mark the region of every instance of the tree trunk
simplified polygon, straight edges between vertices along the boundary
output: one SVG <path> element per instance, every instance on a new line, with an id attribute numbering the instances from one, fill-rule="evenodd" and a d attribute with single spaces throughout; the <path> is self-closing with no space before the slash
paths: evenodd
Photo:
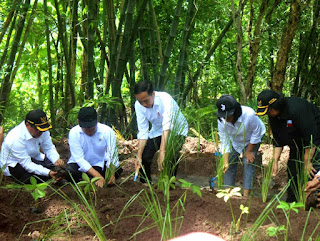
<path id="1" fill-rule="evenodd" d="M 95 10 L 94 1 L 92 0 L 88 2 L 88 21 L 87 25 L 88 31 L 87 29 L 88 44 L 87 48 L 88 62 L 88 76 L 87 80 L 86 97 L 87 99 L 91 99 L 93 98 L 94 80 L 94 48 L 95 44 L 94 37 L 94 30 Z"/>
<path id="2" fill-rule="evenodd" d="M 6 60 L 9 47 L 9 45 L 11 42 L 11 37 L 13 30 L 15 26 L 16 19 L 16 15 L 15 15 L 11 25 L 8 32 L 6 44 L 4 48 L 3 53 L 0 60 L 0 70 L 1 70 L 5 61 Z"/>
<path id="3" fill-rule="evenodd" d="M 283 87 L 283 85 L 285 78 L 286 69 L 288 58 L 289 53 L 291 49 L 293 39 L 300 20 L 300 4 L 298 0 L 292 0 L 291 5 L 290 13 L 288 22 L 283 31 L 279 50 L 277 54 L 277 60 L 275 68 L 275 71 L 272 80 L 271 86 L 273 90 L 281 92 Z"/>
<path id="4" fill-rule="evenodd" d="M 58 26 L 60 41 L 61 42 L 64 55 L 64 62 L 66 71 L 66 75 L 65 84 L 66 82 L 65 89 L 65 94 L 66 92 L 65 99 L 65 114 L 69 113 L 69 110 L 76 105 L 76 101 L 75 94 L 74 85 L 72 80 L 71 65 L 71 60 L 69 52 L 68 43 L 67 39 L 68 39 L 66 30 L 65 26 L 65 22 L 62 18 L 60 14 L 59 5 L 57 0 L 54 0 L 56 11 L 57 12 Z M 71 100 L 71 105 L 70 107 L 69 101 L 69 97 Z"/>
<path id="5" fill-rule="evenodd" d="M 49 27 L 49 23 L 47 18 L 45 18 L 45 27 L 46 41 L 48 64 L 48 70 L 49 90 L 49 99 L 50 115 L 51 123 L 53 127 L 53 134 L 55 133 L 55 129 L 56 125 L 55 120 L 54 99 L 53 92 L 53 85 L 52 66 L 51 52 L 50 45 L 50 40 Z M 43 4 L 45 17 L 46 16 L 48 16 L 47 0 L 44 0 Z"/>
<path id="6" fill-rule="evenodd" d="M 179 103 L 180 101 L 183 93 L 185 82 L 185 76 L 184 71 L 186 70 L 185 67 L 187 64 L 187 48 L 189 44 L 189 40 L 191 35 L 191 29 L 193 28 L 195 21 L 194 22 L 196 12 L 195 9 L 194 1 L 193 0 L 189 0 L 188 3 L 188 11 L 186 17 L 184 29 L 182 36 L 179 58 L 178 67 L 176 72 L 175 89 L 174 93 Z"/>
<path id="7" fill-rule="evenodd" d="M 199 78 L 206 64 L 210 63 L 210 58 L 217 48 L 221 43 L 226 34 L 229 30 L 232 25 L 233 21 L 233 20 L 231 17 L 229 21 L 226 25 L 220 34 L 217 39 L 214 43 L 210 48 L 207 53 L 203 61 L 199 63 L 198 62 L 197 70 L 196 70 L 194 75 L 193 76 L 188 78 L 188 82 L 184 90 L 181 101 L 180 105 L 185 106 L 186 104 L 186 98 L 192 88 L 195 84 L 195 83 Z"/>
<path id="8" fill-rule="evenodd" d="M 15 33 L 11 50 L 7 64 L 4 77 L 2 81 L 2 83 L 0 91 L 0 104 L 1 102 L 3 108 L 0 109 L 0 125 L 1 125 L 8 100 L 10 95 L 12 84 L 10 81 L 11 72 L 13 68 L 15 60 L 15 57 L 17 52 L 24 26 L 25 22 L 25 20 L 30 4 L 30 0 L 26 0 L 23 7 L 20 15 L 19 18 Z"/>
<path id="9" fill-rule="evenodd" d="M 260 49 L 261 31 L 262 20 L 266 12 L 266 10 L 269 4 L 269 0 L 263 0 L 263 2 L 261 3 L 259 15 L 258 17 L 255 25 L 253 37 L 249 40 L 249 49 L 250 61 L 247 78 L 246 89 L 246 95 L 247 99 L 252 99 L 252 88 L 254 80 L 257 62 L 258 54 Z M 253 12 L 255 10 L 254 9 L 251 2 L 251 8 Z"/>
<path id="10" fill-rule="evenodd" d="M 166 83 L 166 76 L 169 63 L 169 60 L 173 46 L 174 40 L 177 34 L 177 29 L 179 21 L 180 15 L 180 14 L 182 7 L 183 0 L 178 0 L 177 3 L 170 31 L 169 36 L 168 42 L 165 50 L 164 57 L 160 72 L 160 77 L 158 82 L 155 87 L 159 90 L 163 90 Z"/>
<path id="11" fill-rule="evenodd" d="M 9 26 L 11 22 L 13 17 L 15 17 L 14 20 L 16 17 L 16 7 L 20 5 L 21 4 L 21 0 L 15 0 L 13 3 L 12 7 L 5 21 L 2 25 L 0 35 L 0 45 L 6 32 L 8 27 Z"/>
<path id="12" fill-rule="evenodd" d="M 246 4 L 247 0 L 242 1 L 242 0 L 239 2 L 239 6 L 237 10 L 235 8 L 234 4 L 234 0 L 231 1 L 233 19 L 237 33 L 236 36 L 237 56 L 236 66 L 237 74 L 237 81 L 239 85 L 241 93 L 240 103 L 245 103 L 247 102 L 245 86 L 244 84 L 242 70 L 241 63 L 242 65 L 242 43 L 243 39 L 242 20 L 242 14 L 243 8 Z"/>

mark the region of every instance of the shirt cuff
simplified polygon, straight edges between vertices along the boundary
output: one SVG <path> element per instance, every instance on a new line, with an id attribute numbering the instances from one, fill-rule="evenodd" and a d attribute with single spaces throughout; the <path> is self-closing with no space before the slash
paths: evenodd
<path id="1" fill-rule="evenodd" d="M 137 139 L 141 139 L 148 140 L 148 132 L 139 132 L 137 135 Z"/>
<path id="2" fill-rule="evenodd" d="M 88 172 L 89 170 L 92 166 L 86 161 L 82 163 L 81 164 L 80 166 L 78 162 L 78 164 L 80 168 L 79 167 L 79 171 L 84 172 Z"/>

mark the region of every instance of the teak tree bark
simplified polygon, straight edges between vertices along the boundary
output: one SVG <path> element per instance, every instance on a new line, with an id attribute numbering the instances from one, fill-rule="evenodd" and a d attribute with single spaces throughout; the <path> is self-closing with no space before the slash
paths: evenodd
<path id="1" fill-rule="evenodd" d="M 283 87 L 283 84 L 285 80 L 285 76 L 289 53 L 291 49 L 293 39 L 297 28 L 299 24 L 301 11 L 300 8 L 300 0 L 292 0 L 290 10 L 289 19 L 283 31 L 282 35 L 279 49 L 277 55 L 277 61 L 275 67 L 275 69 L 272 80 L 271 87 L 273 90 L 281 92 Z"/>

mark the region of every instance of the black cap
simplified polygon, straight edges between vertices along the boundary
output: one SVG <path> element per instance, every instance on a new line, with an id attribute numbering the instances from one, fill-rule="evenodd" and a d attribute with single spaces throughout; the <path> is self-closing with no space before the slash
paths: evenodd
<path id="1" fill-rule="evenodd" d="M 48 122 L 47 117 L 45 112 L 39 109 L 37 109 L 30 111 L 26 116 L 26 117 L 25 121 L 34 126 L 40 131 L 43 132 L 48 130 L 52 128 L 51 124 Z"/>
<path id="2" fill-rule="evenodd" d="M 89 128 L 97 125 L 97 114 L 96 110 L 92 107 L 82 107 L 79 112 L 78 115 L 78 119 L 80 127 L 85 128 Z"/>
<path id="3" fill-rule="evenodd" d="M 216 113 L 218 117 L 223 118 L 229 117 L 229 116 L 233 115 L 234 112 L 237 105 L 237 102 L 233 96 L 229 95 L 223 95 L 217 100 L 216 105 L 218 109 L 217 113 Z"/>
<path id="4" fill-rule="evenodd" d="M 280 95 L 280 94 L 272 90 L 267 90 L 263 90 L 258 96 L 257 99 L 258 107 L 257 105 L 257 110 L 255 114 L 259 116 L 265 115 L 267 113 L 269 106 L 276 102 L 279 99 Z"/>

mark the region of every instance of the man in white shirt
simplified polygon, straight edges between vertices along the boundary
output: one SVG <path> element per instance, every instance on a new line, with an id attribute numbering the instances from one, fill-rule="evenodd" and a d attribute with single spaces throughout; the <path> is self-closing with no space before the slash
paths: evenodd
<path id="1" fill-rule="evenodd" d="M 224 180 L 224 184 L 226 187 L 235 186 L 235 181 L 240 153 L 244 152 L 243 165 L 243 180 L 244 196 L 248 197 L 252 188 L 255 169 L 253 164 L 262 139 L 266 130 L 262 121 L 255 115 L 255 111 L 251 108 L 246 106 L 242 106 L 230 95 L 222 95 L 216 103 L 218 109 L 217 113 L 218 119 L 218 127 L 221 144 L 221 151 L 223 155 Z"/>
<path id="2" fill-rule="evenodd" d="M 101 177 L 95 184 L 102 188 L 105 184 L 105 175 L 106 169 L 110 167 L 110 164 L 113 164 L 112 176 L 109 181 L 109 185 L 114 184 L 116 178 L 118 178 L 122 171 L 118 158 L 118 151 L 116 145 L 116 138 L 113 130 L 108 126 L 97 122 L 97 111 L 92 107 L 82 107 L 78 114 L 78 125 L 72 128 L 69 133 L 69 143 L 71 156 L 67 164 L 66 170 L 69 171 L 75 181 L 78 182 L 81 178 L 83 172 L 87 173 L 90 177 Z"/>
<path id="3" fill-rule="evenodd" d="M 152 83 L 148 81 L 143 81 L 136 84 L 134 90 L 136 98 L 135 107 L 138 129 L 137 139 L 139 140 L 137 158 L 135 165 L 137 171 L 140 167 L 140 162 L 144 167 L 146 178 L 143 171 L 141 172 L 142 176 L 139 180 L 144 183 L 147 177 L 150 182 L 151 180 L 151 165 L 154 154 L 159 150 L 159 157 L 158 162 L 159 172 L 163 169 L 164 162 L 170 132 L 176 137 L 174 138 L 175 144 L 170 145 L 170 148 L 176 148 L 170 153 L 174 153 L 171 162 L 170 175 L 176 175 L 177 169 L 177 161 L 180 156 L 179 152 L 181 149 L 188 132 L 188 126 L 187 122 L 175 100 L 167 93 L 155 91 L 153 89 Z M 151 122 L 151 128 L 149 131 L 149 125 Z"/>
<path id="4" fill-rule="evenodd" d="M 4 174 L 7 176 L 12 176 L 16 181 L 24 183 L 29 183 L 30 177 L 34 175 L 45 181 L 51 178 L 56 178 L 57 171 L 53 171 L 55 166 L 64 166 L 64 161 L 60 157 L 55 147 L 52 142 L 49 131 L 52 127 L 48 121 L 46 115 L 42 110 L 37 109 L 29 112 L 26 116 L 26 119 L 8 133 L 2 145 L 0 156 L 0 161 L 1 167 L 4 167 Z M 42 154 L 40 151 L 40 147 L 43 152 Z"/>

